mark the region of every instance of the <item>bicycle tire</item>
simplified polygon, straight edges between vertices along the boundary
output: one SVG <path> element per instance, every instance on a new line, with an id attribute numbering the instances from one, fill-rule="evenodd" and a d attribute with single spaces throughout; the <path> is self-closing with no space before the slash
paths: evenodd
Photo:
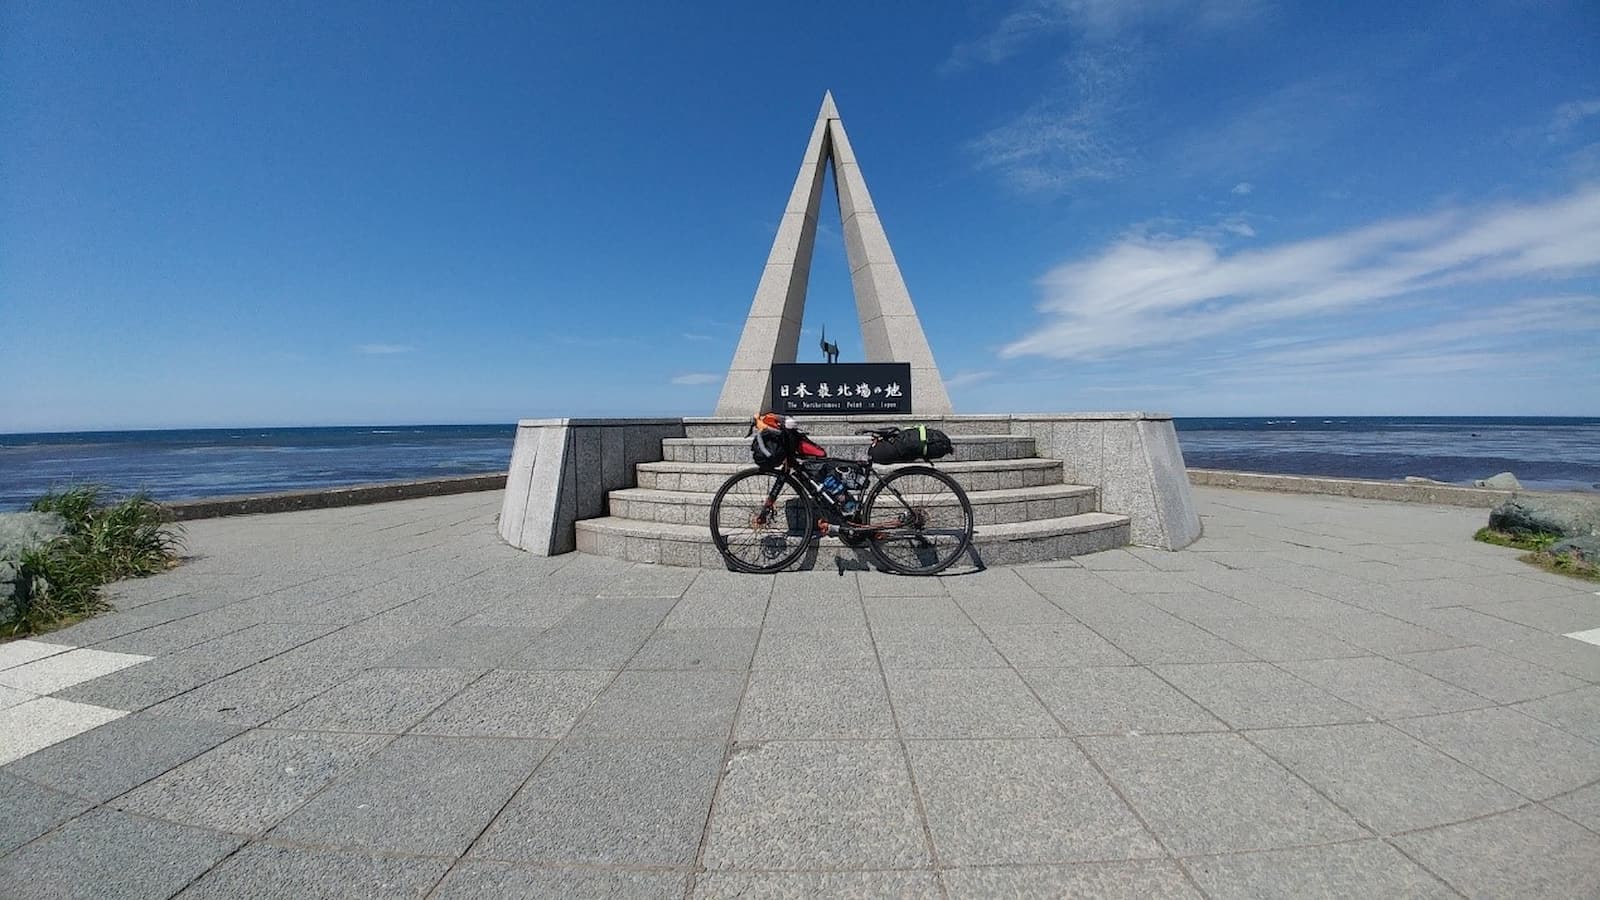
<path id="1" fill-rule="evenodd" d="M 873 486 L 864 503 L 864 520 L 870 527 L 868 547 L 882 566 L 892 572 L 909 575 L 931 575 L 948 568 L 970 547 L 975 529 L 974 518 L 970 500 L 957 482 L 945 473 L 928 466 L 908 466 L 892 472 Z M 899 521 L 895 527 L 878 527 L 891 520 Z M 937 520 L 938 527 L 928 527 Z"/>
<path id="2" fill-rule="evenodd" d="M 798 560 L 816 538 L 816 513 L 809 495 L 793 475 L 774 469 L 750 468 L 734 474 L 719 489 L 712 502 L 709 519 L 713 541 L 730 570 L 767 575 L 781 571 Z M 764 520 L 757 520 L 776 481 L 780 482 L 776 501 Z"/>

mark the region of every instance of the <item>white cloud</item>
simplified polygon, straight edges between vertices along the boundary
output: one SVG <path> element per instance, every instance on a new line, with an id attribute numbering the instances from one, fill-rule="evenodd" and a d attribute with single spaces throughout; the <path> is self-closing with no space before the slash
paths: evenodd
<path id="1" fill-rule="evenodd" d="M 1035 40 L 1067 32 L 1080 42 L 1104 42 L 1147 26 L 1170 26 L 1205 32 L 1229 28 L 1254 17 L 1262 4 L 1257 0 L 1025 0 L 1003 17 L 987 34 L 956 46 L 941 69 L 955 72 L 974 64 L 998 64 L 1016 55 Z"/>
<path id="2" fill-rule="evenodd" d="M 1547 131 L 1547 137 L 1552 142 L 1562 141 L 1575 128 L 1585 120 L 1600 114 L 1600 97 L 1563 103 L 1556 108 Z"/>
<path id="3" fill-rule="evenodd" d="M 722 376 L 711 373 L 687 373 L 673 377 L 670 382 L 675 385 L 701 385 L 717 383 L 722 380 Z"/>
<path id="4" fill-rule="evenodd" d="M 414 346 L 399 344 L 375 343 L 356 345 L 355 352 L 366 355 L 390 355 L 410 353 L 415 350 Z"/>
<path id="5" fill-rule="evenodd" d="M 1131 151 L 1117 136 L 1122 131 L 1113 124 L 1121 116 L 1121 95 L 1132 66 L 1127 55 L 1120 52 L 1085 52 L 1071 57 L 1064 82 L 1021 114 L 970 142 L 967 149 L 976 156 L 978 168 L 997 171 L 1017 188 L 1027 193 L 1058 193 L 1082 181 L 1101 181 L 1119 177 L 1129 169 Z"/>
<path id="6" fill-rule="evenodd" d="M 976 384 L 994 377 L 996 373 L 992 371 L 975 371 L 965 370 L 945 379 L 946 388 L 958 388 Z"/>
<path id="7" fill-rule="evenodd" d="M 1232 187 L 1231 194 L 1243 196 L 1251 194 L 1254 189 L 1253 185 L 1249 182 L 1241 182 Z"/>
<path id="8" fill-rule="evenodd" d="M 1476 211 L 1450 210 L 1424 216 L 1380 222 L 1341 233 L 1290 244 L 1225 253 L 1212 238 L 1129 236 L 1091 259 L 1061 264 L 1039 280 L 1045 296 L 1039 307 L 1048 318 L 1040 329 L 1002 348 L 1002 357 L 1102 358 L 1131 350 L 1178 345 L 1221 335 L 1239 335 L 1268 324 L 1317 319 L 1377 302 L 1442 288 L 1485 284 L 1521 278 L 1557 279 L 1600 270 L 1600 187 L 1597 183 L 1550 202 Z"/>

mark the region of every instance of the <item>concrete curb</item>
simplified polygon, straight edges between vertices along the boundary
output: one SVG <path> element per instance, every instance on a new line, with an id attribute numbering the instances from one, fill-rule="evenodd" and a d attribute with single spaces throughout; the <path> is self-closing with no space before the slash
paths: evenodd
<path id="1" fill-rule="evenodd" d="M 240 515 L 283 512 L 371 504 L 400 500 L 504 489 L 507 477 L 505 473 L 424 480 L 356 485 L 322 490 L 237 497 L 219 497 L 165 504 L 179 521 Z"/>
<path id="2" fill-rule="evenodd" d="M 1187 472 L 1191 484 L 1198 485 L 1285 493 L 1322 494 L 1364 499 L 1469 507 L 1491 508 L 1519 494 L 1545 494 L 1550 492 L 1496 490 L 1427 483 L 1378 481 L 1199 469 L 1189 468 Z"/>

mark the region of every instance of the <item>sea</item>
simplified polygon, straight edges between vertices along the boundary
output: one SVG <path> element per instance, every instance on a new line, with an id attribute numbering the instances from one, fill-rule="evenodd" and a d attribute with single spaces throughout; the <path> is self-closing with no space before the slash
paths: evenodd
<path id="1" fill-rule="evenodd" d="M 0 510 L 22 509 L 43 492 L 83 483 L 101 484 L 114 496 L 141 490 L 166 501 L 304 490 L 347 485 L 501 472 L 508 466 L 515 428 L 508 425 L 473 425 L 199 429 L 0 435 Z M 1391 480 L 1414 476 L 1461 484 L 1509 470 L 1530 490 L 1600 491 L 1600 418 L 1517 418 L 1284 416 L 1248 418 L 1178 418 L 1175 424 L 1186 464 L 1198 468 Z"/>

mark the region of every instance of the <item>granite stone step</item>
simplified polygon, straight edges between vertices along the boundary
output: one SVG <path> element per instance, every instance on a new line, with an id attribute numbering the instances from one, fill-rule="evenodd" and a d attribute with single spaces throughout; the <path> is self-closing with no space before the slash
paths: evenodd
<path id="1" fill-rule="evenodd" d="M 1092 487 L 1060 484 L 1020 488 L 970 492 L 968 496 L 973 508 L 975 522 L 978 526 L 1062 517 L 1095 510 L 1097 494 Z M 709 514 L 714 495 L 702 492 L 632 488 L 609 492 L 609 509 L 612 516 L 636 521 L 709 526 Z M 934 503 L 954 504 L 954 496 L 934 497 Z"/>
<path id="2" fill-rule="evenodd" d="M 956 563 L 957 567 L 1008 565 L 1063 559 L 1127 545 L 1130 539 L 1129 517 L 1095 511 L 1040 520 L 978 527 L 967 559 Z M 612 516 L 577 522 L 577 549 L 582 552 L 639 562 L 717 569 L 727 568 L 704 526 L 639 521 Z M 796 563 L 795 568 L 832 569 L 842 564 L 846 569 L 875 565 L 874 559 L 866 548 L 851 548 L 832 536 L 814 542 L 814 552 Z"/>
<path id="3" fill-rule="evenodd" d="M 695 462 L 731 462 L 749 464 L 751 457 L 749 437 L 709 437 L 671 438 L 662 441 L 664 461 Z M 940 462 L 965 461 L 979 461 L 1036 457 L 1034 438 L 1001 434 L 997 435 L 951 435 L 954 453 Z M 843 435 L 813 435 L 833 456 L 854 459 L 866 458 L 869 438 L 865 436 Z"/>
<path id="4" fill-rule="evenodd" d="M 950 475 L 970 494 L 975 492 L 1063 484 L 1063 466 L 1060 460 L 1028 458 L 1020 459 L 964 461 L 939 461 L 934 467 Z M 665 461 L 638 464 L 637 469 L 637 487 L 650 489 L 713 493 L 734 473 L 751 467 L 749 463 L 725 462 L 690 462 Z M 899 467 L 893 466 L 874 466 L 875 473 L 885 474 Z"/>

